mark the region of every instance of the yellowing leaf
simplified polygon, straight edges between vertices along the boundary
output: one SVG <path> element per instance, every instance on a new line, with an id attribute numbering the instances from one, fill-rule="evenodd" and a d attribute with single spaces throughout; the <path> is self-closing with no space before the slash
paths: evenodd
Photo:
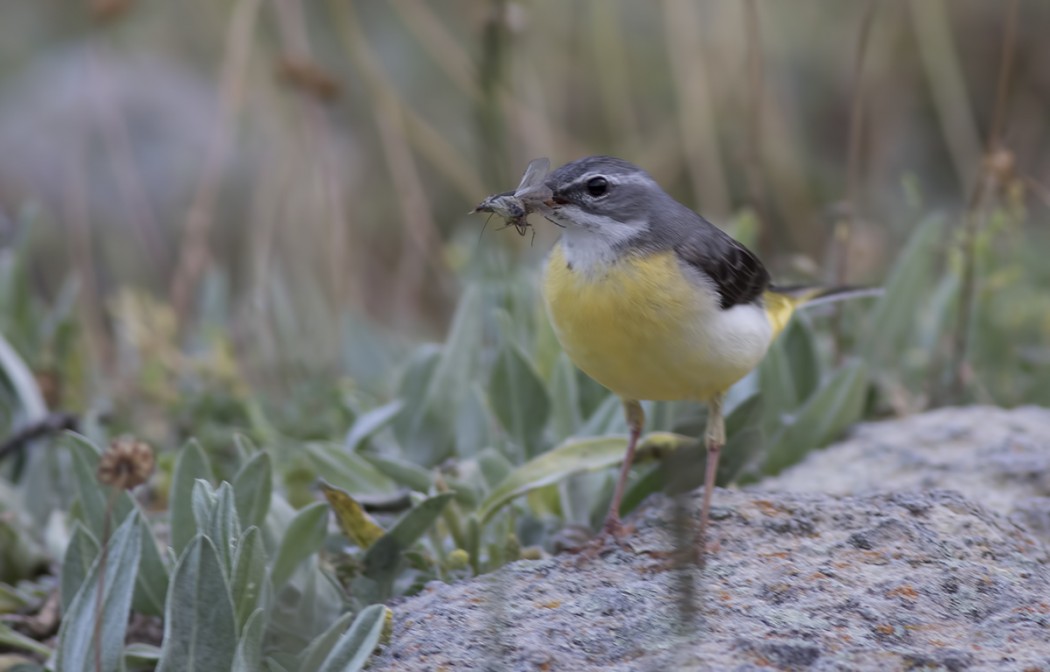
<path id="1" fill-rule="evenodd" d="M 361 504 L 345 491 L 321 481 L 320 486 L 324 495 L 335 515 L 342 531 L 350 541 L 363 549 L 367 549 L 384 534 L 384 530 L 367 514 Z"/>

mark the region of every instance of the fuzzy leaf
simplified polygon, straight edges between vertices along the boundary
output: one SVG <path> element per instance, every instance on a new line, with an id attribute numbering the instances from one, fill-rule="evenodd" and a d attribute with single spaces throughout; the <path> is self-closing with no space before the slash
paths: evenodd
<path id="1" fill-rule="evenodd" d="M 407 488 L 421 492 L 425 492 L 429 490 L 433 480 L 430 471 L 408 461 L 388 456 L 369 453 L 360 453 L 372 466 L 397 483 Z"/>
<path id="2" fill-rule="evenodd" d="M 273 484 L 272 462 L 268 453 L 259 450 L 240 468 L 233 481 L 237 513 L 242 527 L 257 526 L 263 525 L 270 508 Z"/>
<path id="3" fill-rule="evenodd" d="M 765 474 L 775 474 L 797 462 L 811 450 L 825 445 L 850 425 L 859 420 L 862 413 L 868 388 L 868 369 L 862 362 L 855 362 L 842 368 L 817 391 L 803 406 L 790 424 L 783 429 L 768 452 L 764 465 Z"/>
<path id="4" fill-rule="evenodd" d="M 914 333 L 916 328 L 916 315 L 925 296 L 918 288 L 932 286 L 936 264 L 931 262 L 939 252 L 942 243 L 943 217 L 932 217 L 921 222 L 912 234 L 903 252 L 898 256 L 885 287 L 885 292 L 877 301 L 871 313 L 867 336 L 860 349 L 869 363 L 894 361 L 908 335 Z"/>
<path id="5" fill-rule="evenodd" d="M 396 572 L 402 553 L 410 548 L 430 527 L 437 519 L 454 495 L 450 493 L 441 493 L 425 500 L 407 512 L 380 538 L 368 549 L 363 560 L 365 575 L 376 580 L 382 585 L 387 585 Z"/>
<path id="6" fill-rule="evenodd" d="M 438 365 L 442 358 L 442 349 L 431 344 L 426 344 L 417 348 L 410 357 L 398 387 L 398 397 L 402 400 L 407 411 L 398 415 L 394 420 L 392 428 L 406 455 L 416 464 L 431 466 L 445 459 L 454 447 L 451 424 L 442 421 L 441 410 L 430 404 L 428 393 Z M 356 492 L 360 491 L 326 476 L 329 481 Z"/>
<path id="7" fill-rule="evenodd" d="M 504 429 L 525 452 L 528 457 L 534 456 L 542 450 L 541 437 L 550 413 L 550 400 L 544 384 L 526 357 L 516 345 L 508 342 L 502 349 L 493 368 L 489 383 L 489 398 L 491 407 Z"/>
<path id="8" fill-rule="evenodd" d="M 120 666 L 123 653 L 125 636 L 141 551 L 141 529 L 138 512 L 132 512 L 124 521 L 110 540 L 104 572 L 100 566 L 104 554 L 99 554 L 65 614 L 60 631 L 55 666 L 64 672 L 94 672 L 96 660 L 95 626 L 98 621 L 97 607 L 100 575 L 104 577 L 102 588 L 99 656 L 103 670 L 116 670 Z"/>
<path id="9" fill-rule="evenodd" d="M 341 445 L 332 443 L 309 443 L 304 446 L 304 452 L 316 474 L 334 485 L 356 493 L 382 494 L 396 491 L 396 486 L 392 481 L 374 466 L 361 454 L 349 452 Z"/>
<path id="10" fill-rule="evenodd" d="M 356 419 L 350 429 L 344 442 L 346 449 L 351 452 L 355 452 L 359 449 L 363 442 L 392 423 L 405 405 L 399 399 L 364 413 Z"/>
<path id="11" fill-rule="evenodd" d="M 554 435 L 559 439 L 563 440 L 573 435 L 579 428 L 582 423 L 582 419 L 580 411 L 580 397 L 575 368 L 566 354 L 562 351 L 555 363 L 550 382 L 550 397 L 553 410 L 552 415 Z"/>
<path id="12" fill-rule="evenodd" d="M 216 492 L 215 501 L 209 516 L 206 535 L 212 540 L 215 545 L 224 569 L 229 577 L 232 572 L 234 547 L 241 534 L 240 526 L 235 508 L 233 488 L 228 482 L 223 481 Z"/>
<path id="13" fill-rule="evenodd" d="M 441 355 L 429 380 L 425 395 L 425 407 L 442 416 L 453 414 L 469 385 L 481 348 L 482 303 L 480 288 L 468 287 L 460 297 L 450 328 L 441 351 Z"/>
<path id="14" fill-rule="evenodd" d="M 262 661 L 263 635 L 265 629 L 266 619 L 264 610 L 258 608 L 251 615 L 244 626 L 241 636 L 238 642 L 232 667 L 230 672 L 256 672 L 262 668 Z"/>
<path id="15" fill-rule="evenodd" d="M 230 584 L 232 596 L 239 628 L 243 628 L 251 614 L 260 606 L 260 598 L 264 590 L 264 585 L 268 580 L 266 573 L 266 558 L 260 529 L 253 526 L 245 530 L 237 544 Z"/>
<path id="16" fill-rule="evenodd" d="M 208 531 L 216 501 L 216 496 L 211 484 L 207 481 L 199 478 L 194 484 L 192 495 L 192 507 L 195 524 L 199 533 L 204 533 Z"/>
<path id="17" fill-rule="evenodd" d="M 152 669 L 158 664 L 161 656 L 162 649 L 156 646 L 139 642 L 126 645 L 124 652 L 124 661 L 125 667 L 133 669 L 145 668 Z"/>
<path id="18" fill-rule="evenodd" d="M 18 399 L 27 419 L 36 420 L 44 416 L 48 411 L 42 394 L 36 380 L 28 366 L 6 339 L 0 333 L 0 372 L 6 379 L 8 384 Z"/>
<path id="19" fill-rule="evenodd" d="M 785 340 L 777 339 L 770 347 L 758 369 L 759 387 L 765 401 L 765 426 L 771 429 L 777 428 L 781 415 L 794 411 L 800 404 L 789 355 L 786 350 Z"/>
<path id="20" fill-rule="evenodd" d="M 298 667 L 299 672 L 316 672 L 355 618 L 353 613 L 346 613 L 333 623 L 319 636 L 315 638 L 301 655 Z"/>
<path id="21" fill-rule="evenodd" d="M 162 658 L 157 670 L 161 672 L 206 672 L 231 669 L 238 641 L 232 600 L 219 555 L 210 539 L 199 534 L 186 546 L 173 573 L 166 608 Z"/>
<path id="22" fill-rule="evenodd" d="M 300 510 L 292 520 L 280 544 L 271 572 L 271 579 L 274 590 L 281 590 L 299 564 L 319 549 L 324 541 L 328 514 L 328 508 L 323 502 L 317 502 Z"/>
<path id="23" fill-rule="evenodd" d="M 63 614 L 68 611 L 75 595 L 80 588 L 91 567 L 99 551 L 99 543 L 94 537 L 78 520 L 73 523 L 73 530 L 63 559 L 60 582 L 61 605 Z"/>
<path id="24" fill-rule="evenodd" d="M 142 550 L 136 587 L 133 602 L 133 608 L 136 612 L 159 617 L 163 615 L 169 582 L 168 570 L 162 558 L 151 528 L 145 519 L 140 516 L 139 521 L 141 529 L 142 540 L 141 544 Z"/>
<path id="25" fill-rule="evenodd" d="M 358 672 L 363 669 L 377 646 L 387 621 L 392 615 L 389 609 L 382 605 L 373 605 L 361 611 L 349 629 L 338 641 L 328 656 L 321 665 L 318 672 Z"/>
<path id="26" fill-rule="evenodd" d="M 592 437 L 623 433 L 627 431 L 626 421 L 624 415 L 622 401 L 615 395 L 607 393 L 604 401 L 600 402 L 575 435 L 579 437 Z"/>
<path id="27" fill-rule="evenodd" d="M 171 534 L 171 544 L 176 554 L 180 555 L 185 547 L 196 536 L 198 528 L 193 509 L 193 495 L 194 485 L 197 479 L 203 479 L 211 483 L 214 479 L 208 459 L 198 441 L 190 439 L 182 448 L 177 459 L 172 480 L 169 502 Z"/>
<path id="28" fill-rule="evenodd" d="M 785 332 L 779 339 L 783 344 L 783 348 L 788 360 L 796 399 L 801 400 L 807 399 L 818 389 L 821 378 L 820 362 L 817 355 L 812 328 L 804 315 L 796 315 L 790 322 Z"/>

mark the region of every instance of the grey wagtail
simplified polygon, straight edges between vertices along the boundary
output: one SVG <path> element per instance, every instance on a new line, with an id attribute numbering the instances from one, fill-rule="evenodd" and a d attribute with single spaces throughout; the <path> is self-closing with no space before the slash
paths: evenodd
<path id="1" fill-rule="evenodd" d="M 602 531 L 618 539 L 623 533 L 619 511 L 632 460 L 645 421 L 641 400 L 693 400 L 709 405 L 705 442 L 707 455 L 699 538 L 703 552 L 711 499 L 720 452 L 726 441 L 722 402 L 728 389 L 757 366 L 796 308 L 803 304 L 871 294 L 871 289 L 782 289 L 773 285 L 763 263 L 746 247 L 665 192 L 646 171 L 624 160 L 606 156 L 594 156 L 573 161 L 548 174 L 541 187 L 537 173 L 549 165 L 544 158 L 532 162 L 517 191 L 491 196 L 477 210 L 502 214 L 520 224 L 528 212 L 539 212 L 564 230 L 547 261 L 542 291 L 556 336 L 574 364 L 622 399 L 630 432 L 627 450 Z"/>

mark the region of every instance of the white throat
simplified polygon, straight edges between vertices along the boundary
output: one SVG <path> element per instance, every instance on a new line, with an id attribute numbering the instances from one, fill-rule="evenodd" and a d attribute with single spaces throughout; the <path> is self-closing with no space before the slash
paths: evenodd
<path id="1" fill-rule="evenodd" d="M 575 271 L 590 275 L 600 271 L 604 267 L 618 259 L 620 253 L 618 246 L 637 235 L 646 228 L 646 223 L 640 220 L 627 222 L 621 222 L 605 216 L 591 214 L 575 208 L 569 218 L 563 213 L 554 213 L 551 217 L 564 226 L 561 242 L 566 261 Z"/>

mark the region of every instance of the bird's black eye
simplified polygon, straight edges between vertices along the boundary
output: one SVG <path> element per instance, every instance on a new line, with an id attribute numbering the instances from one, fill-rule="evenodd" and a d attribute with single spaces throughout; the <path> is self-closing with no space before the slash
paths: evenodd
<path id="1" fill-rule="evenodd" d="M 609 183 L 606 178 L 600 176 L 596 176 L 587 181 L 586 185 L 587 193 L 593 197 L 599 197 L 603 195 L 608 191 Z"/>

